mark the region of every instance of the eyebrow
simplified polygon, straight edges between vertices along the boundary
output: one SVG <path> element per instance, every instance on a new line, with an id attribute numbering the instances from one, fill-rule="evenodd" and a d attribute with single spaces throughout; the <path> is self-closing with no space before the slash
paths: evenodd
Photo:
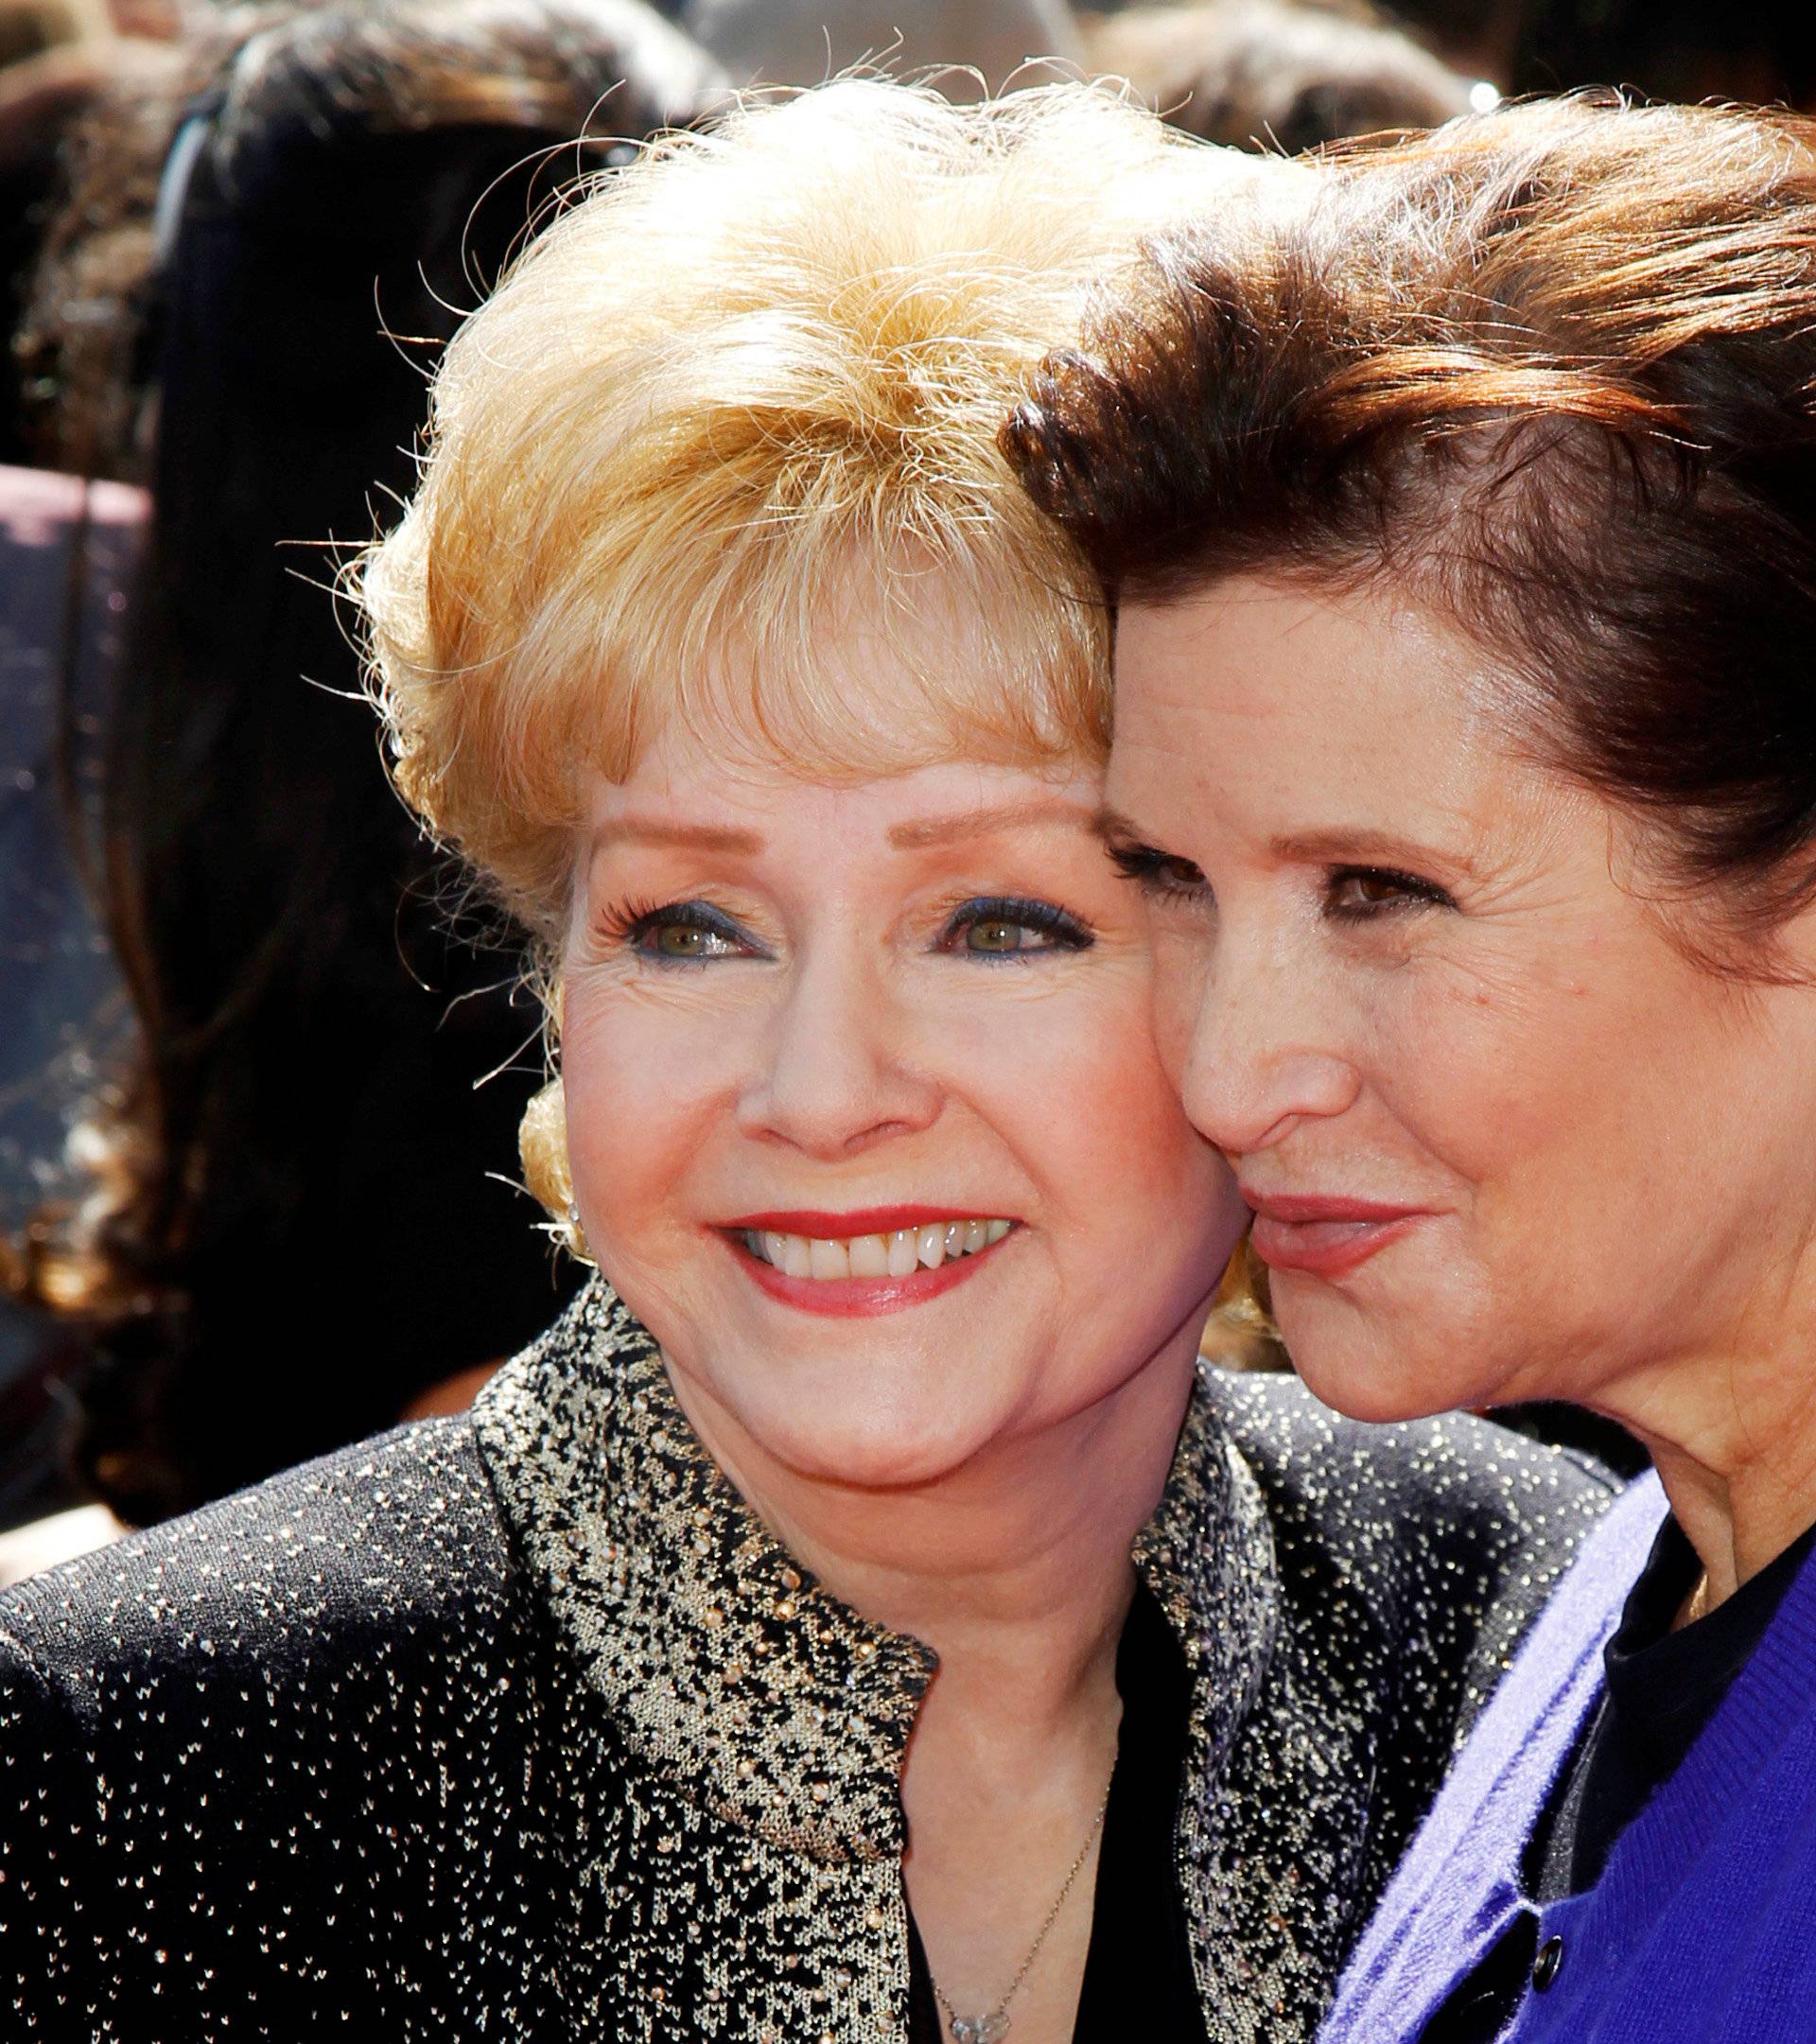
<path id="1" fill-rule="evenodd" d="M 762 840 L 754 832 L 718 826 L 675 824 L 660 820 L 627 817 L 604 822 L 594 832 L 590 848 L 594 852 L 623 843 L 756 856 L 762 848 Z"/>
<path id="2" fill-rule="evenodd" d="M 951 815 L 917 819 L 892 826 L 887 833 L 889 844 L 899 848 L 922 848 L 985 837 L 1010 830 L 1056 824 L 1085 832 L 1095 828 L 1095 817 L 1073 805 L 1039 797 L 1024 802 L 993 809 L 980 809 Z"/>
<path id="3" fill-rule="evenodd" d="M 1095 836 L 1106 843 L 1120 841 L 1125 843 L 1144 845 L 1148 843 L 1146 833 L 1133 819 L 1112 808 L 1102 805 L 1089 820 L 1089 827 Z"/>
<path id="4" fill-rule="evenodd" d="M 1270 851 L 1283 861 L 1353 861 L 1366 865 L 1390 859 L 1417 866 L 1434 862 L 1466 873 L 1475 871 L 1467 856 L 1455 848 L 1403 837 L 1390 831 L 1356 827 L 1288 834 L 1271 841 Z"/>
<path id="5" fill-rule="evenodd" d="M 1435 862 L 1473 876 L 1476 870 L 1468 857 L 1458 850 L 1403 837 L 1389 831 L 1353 827 L 1289 834 L 1270 841 L 1269 853 L 1281 861 L 1378 863 L 1387 859 L 1417 865 Z M 1090 826 L 1104 842 L 1165 848 L 1131 817 L 1107 806 L 1096 812 Z"/>

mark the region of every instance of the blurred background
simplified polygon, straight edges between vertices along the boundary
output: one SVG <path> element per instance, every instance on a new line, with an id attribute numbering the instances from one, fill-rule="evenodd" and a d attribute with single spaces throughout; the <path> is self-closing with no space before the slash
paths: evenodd
<path id="1" fill-rule="evenodd" d="M 1807 106 L 1816 95 L 1816 10 L 1737 0 L 1227 0 L 1086 11 L 1049 0 L 387 0 L 384 5 L 223 7 L 202 0 L 0 0 L 0 1581 L 419 1412 L 459 1407 L 495 1363 L 548 1323 L 573 1284 L 516 1180 L 515 1125 L 543 1074 L 538 1007 L 520 984 L 515 933 L 463 900 L 390 795 L 333 587 L 337 567 L 405 490 L 436 352 L 562 187 L 663 128 L 709 121 L 728 93 L 756 82 L 803 84 L 859 61 L 926 72 L 955 96 L 1062 69 L 1120 77 L 1183 129 L 1234 147 L 1291 151 L 1387 127 L 1428 125 L 1514 93 L 1604 85 L 1666 98 L 1736 97 Z M 1279 1360 L 1238 1302 L 1209 1337 L 1235 1363 Z"/>

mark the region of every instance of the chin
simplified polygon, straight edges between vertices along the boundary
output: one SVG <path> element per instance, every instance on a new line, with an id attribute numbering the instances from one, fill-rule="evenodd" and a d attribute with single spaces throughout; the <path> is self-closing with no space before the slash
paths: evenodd
<path id="1" fill-rule="evenodd" d="M 721 1446 L 731 1465 L 742 1463 L 751 1450 L 805 1480 L 864 1489 L 895 1490 L 930 1483 L 947 1475 L 987 1443 L 1000 1422 L 991 1400 L 974 1379 L 959 1400 L 950 1369 L 934 1369 L 923 1355 L 882 1353 L 847 1339 L 816 1353 L 765 1351 L 759 1343 L 734 1341 L 680 1363 L 671 1351 L 670 1364 L 686 1405 L 690 1387 L 705 1401 L 696 1420 L 707 1447 Z"/>
<path id="2" fill-rule="evenodd" d="M 932 1484 L 958 1468 L 988 1443 L 995 1429 L 980 1416 L 969 1423 L 951 1410 L 950 1400 L 938 1415 L 917 1415 L 888 1401 L 879 1406 L 828 1399 L 810 1408 L 813 1417 L 805 1421 L 798 1407 L 782 1414 L 746 1408 L 738 1412 L 739 1422 L 764 1451 L 803 1477 L 864 1490 L 905 1490 Z"/>
<path id="3" fill-rule="evenodd" d="M 1475 1378 L 1455 1369 L 1456 1362 L 1471 1354 L 1469 1339 L 1459 1335 L 1453 1342 L 1439 1340 L 1435 1324 L 1415 1315 L 1372 1310 L 1314 1280 L 1276 1277 L 1273 1287 L 1274 1314 L 1299 1377 L 1321 1402 L 1347 1417 L 1378 1424 L 1413 1420 L 1482 1404 L 1486 1395 Z M 1435 1359 L 1440 1351 L 1449 1358 L 1448 1368 Z"/>
<path id="4" fill-rule="evenodd" d="M 1398 1382 L 1360 1359 L 1321 1369 L 1297 1363 L 1298 1374 L 1317 1398 L 1336 1411 L 1352 1420 L 1372 1424 L 1391 1424 L 1429 1417 L 1451 1408 L 1452 1400 L 1421 1395 L 1417 1388 Z"/>

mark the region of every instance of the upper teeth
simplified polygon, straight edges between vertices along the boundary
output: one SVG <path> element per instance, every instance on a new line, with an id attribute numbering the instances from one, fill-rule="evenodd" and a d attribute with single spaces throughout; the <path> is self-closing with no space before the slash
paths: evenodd
<path id="1" fill-rule="evenodd" d="M 1002 1218 L 972 1218 L 847 1238 L 816 1238 L 767 1231 L 744 1231 L 742 1239 L 752 1254 L 792 1276 L 818 1280 L 909 1276 L 918 1267 L 935 1268 L 948 1260 L 970 1254 L 1007 1236 L 1013 1224 Z"/>

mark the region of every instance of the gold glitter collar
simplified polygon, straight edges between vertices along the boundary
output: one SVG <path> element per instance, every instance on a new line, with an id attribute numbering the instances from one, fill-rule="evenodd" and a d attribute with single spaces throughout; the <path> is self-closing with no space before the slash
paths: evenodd
<path id="1" fill-rule="evenodd" d="M 636 1753 L 720 1816 L 823 1862 L 899 1857 L 903 1845 L 899 1787 L 903 1749 L 937 1660 L 921 1642 L 873 1625 L 828 1592 L 775 1540 L 700 1445 L 680 1410 L 654 1340 L 598 1280 L 551 1332 L 496 1376 L 474 1407 L 478 1440 L 510 1529 L 566 1654 Z M 1194 1396 L 1162 1503 L 1135 1547 L 1135 1562 L 1180 1636 L 1195 1674 L 1198 1760 L 1214 1764 L 1257 1695 L 1272 1648 L 1277 1600 L 1272 1540 L 1257 1488 L 1201 1390 Z"/>

